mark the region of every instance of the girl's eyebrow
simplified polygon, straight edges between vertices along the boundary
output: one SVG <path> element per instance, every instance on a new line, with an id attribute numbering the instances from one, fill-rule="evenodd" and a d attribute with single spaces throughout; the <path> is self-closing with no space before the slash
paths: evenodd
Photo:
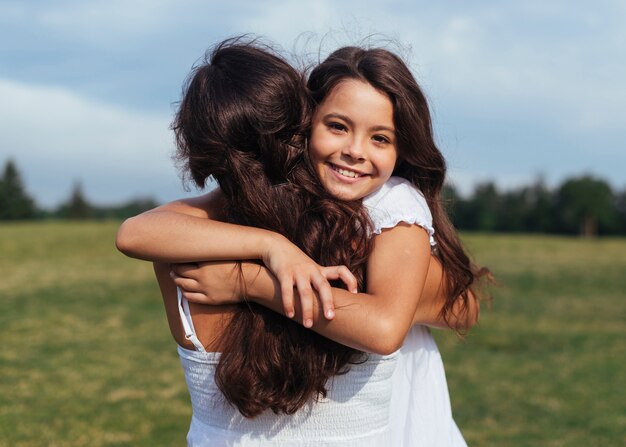
<path id="1" fill-rule="evenodd" d="M 353 122 L 348 116 L 338 113 L 332 112 L 324 115 L 323 119 L 328 119 L 335 118 L 340 119 L 346 122 L 351 126 L 355 125 Z M 387 131 L 395 134 L 395 129 L 396 128 L 382 125 L 378 125 L 370 128 L 369 127 L 369 131 L 375 132 L 376 131 Z"/>
<path id="2" fill-rule="evenodd" d="M 379 126 L 374 126 L 369 129 L 371 131 L 388 131 L 392 133 L 395 133 L 395 128 L 387 127 L 389 126 L 377 125 Z"/>
<path id="3" fill-rule="evenodd" d="M 323 119 L 336 118 L 340 119 L 351 125 L 353 125 L 353 121 L 348 117 L 345 115 L 338 113 L 333 112 L 326 114 Z"/>

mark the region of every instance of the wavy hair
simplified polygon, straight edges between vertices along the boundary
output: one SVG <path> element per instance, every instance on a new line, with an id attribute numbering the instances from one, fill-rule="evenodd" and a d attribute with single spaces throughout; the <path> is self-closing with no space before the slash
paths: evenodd
<path id="1" fill-rule="evenodd" d="M 312 102 L 312 107 L 317 107 L 340 82 L 350 79 L 360 80 L 369 84 L 387 96 L 392 103 L 397 142 L 398 160 L 392 175 L 405 178 L 415 185 L 424 195 L 432 214 L 437 246 L 436 253 L 445 271 L 445 282 L 446 302 L 442 310 L 442 317 L 450 325 L 452 313 L 460 310 L 462 317 L 468 313 L 470 296 L 467 291 L 477 286 L 479 278 L 490 274 L 488 269 L 476 266 L 469 259 L 441 202 L 441 194 L 446 172 L 445 160 L 434 140 L 431 118 L 426 98 L 406 64 L 392 52 L 381 48 L 368 49 L 357 47 L 343 47 L 331 53 L 329 57 L 311 71 L 307 84 Z M 462 306 L 455 306 L 456 300 L 462 300 Z"/>
<path id="2" fill-rule="evenodd" d="M 226 198 L 228 215 L 231 222 L 268 229 L 283 234 L 321 265 L 345 265 L 353 271 L 363 288 L 365 264 L 371 248 L 369 219 L 361 204 L 338 202 L 328 195 L 320 185 L 307 157 L 304 142 L 309 113 L 304 77 L 269 48 L 254 41 L 245 41 L 240 38 L 221 42 L 189 75 L 173 125 L 177 143 L 177 156 L 186 172 L 199 187 L 204 187 L 211 176 L 216 180 Z M 285 317 L 253 303 L 240 304 L 221 336 L 223 350 L 216 372 L 216 383 L 226 398 L 246 417 L 253 417 L 268 409 L 278 413 L 292 414 L 310 400 L 327 395 L 326 383 L 332 376 L 347 372 L 350 364 L 359 361 L 364 354 L 323 337 Z"/>

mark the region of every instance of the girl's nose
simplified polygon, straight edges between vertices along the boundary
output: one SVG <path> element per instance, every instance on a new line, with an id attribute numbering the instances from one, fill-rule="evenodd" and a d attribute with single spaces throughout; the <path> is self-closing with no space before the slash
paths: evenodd
<path id="1" fill-rule="evenodd" d="M 348 156 L 356 160 L 360 160 L 364 159 L 365 152 L 362 143 L 356 139 L 353 139 L 345 145 L 342 151 L 343 154 Z"/>

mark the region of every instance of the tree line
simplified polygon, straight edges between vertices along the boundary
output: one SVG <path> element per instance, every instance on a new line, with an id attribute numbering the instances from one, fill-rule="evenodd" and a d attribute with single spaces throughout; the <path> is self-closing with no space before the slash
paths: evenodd
<path id="1" fill-rule="evenodd" d="M 599 235 L 626 235 L 626 190 L 615 192 L 606 181 L 591 175 L 584 175 L 567 179 L 555 188 L 549 189 L 541 179 L 530 185 L 507 191 L 500 191 L 492 181 L 477 185 L 469 198 L 463 198 L 452 185 L 448 185 L 444 188 L 443 197 L 454 224 L 458 229 L 489 232 L 528 233 L 577 234 L 589 237 Z"/>
<path id="2" fill-rule="evenodd" d="M 540 179 L 530 185 L 501 192 L 492 181 L 477 185 L 469 197 L 463 197 L 453 185 L 446 185 L 443 191 L 442 198 L 456 227 L 462 230 L 481 231 L 485 232 L 579 234 L 584 236 L 605 235 L 626 235 L 626 190 L 615 192 L 606 181 L 589 175 L 566 179 L 561 185 L 551 189 Z M 0 221 L 50 218 L 71 219 L 124 219 L 155 207 L 157 203 L 151 199 L 137 199 L 112 207 L 100 207 L 92 204 L 85 198 L 80 183 L 75 184 L 69 198 L 54 210 L 43 210 L 36 205 L 35 201 L 26 191 L 14 161 L 7 160 L 0 178 Z"/>
<path id="3" fill-rule="evenodd" d="M 0 180 L 0 221 L 34 220 L 39 219 L 125 219 L 157 206 L 159 205 L 155 200 L 148 198 L 131 200 L 120 205 L 107 207 L 94 205 L 87 200 L 84 194 L 80 182 L 75 184 L 68 199 L 52 210 L 46 210 L 39 207 L 34 200 L 27 192 L 17 167 L 13 160 L 9 160 L 5 163 Z"/>

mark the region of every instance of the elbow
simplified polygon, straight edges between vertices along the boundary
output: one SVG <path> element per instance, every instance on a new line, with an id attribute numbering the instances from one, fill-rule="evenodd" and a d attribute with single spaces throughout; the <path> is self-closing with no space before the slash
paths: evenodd
<path id="1" fill-rule="evenodd" d="M 367 346 L 365 350 L 374 354 L 383 355 L 388 355 L 392 354 L 401 348 L 408 330 L 402 331 L 397 321 L 385 320 L 379 320 L 376 330 L 376 335 L 369 346 Z"/>
<path id="2" fill-rule="evenodd" d="M 467 297 L 467 300 L 459 300 L 459 317 L 456 322 L 456 329 L 464 332 L 468 331 L 478 324 L 480 313 L 480 306 L 478 297 L 469 289 Z"/>
<path id="3" fill-rule="evenodd" d="M 390 355 L 399 350 L 402 345 L 400 343 L 399 345 L 388 343 L 384 343 L 384 344 L 375 348 L 369 351 L 371 352 L 371 353 L 379 355 L 384 356 Z"/>
<path id="4" fill-rule="evenodd" d="M 480 308 L 479 301 L 478 299 L 474 297 L 473 300 L 473 305 L 472 305 L 468 315 L 468 328 L 466 329 L 470 329 L 474 326 L 478 324 L 479 320 L 480 312 Z"/>
<path id="5" fill-rule="evenodd" d="M 470 290 L 468 292 L 467 310 L 466 325 L 468 330 L 474 326 L 479 323 L 480 309 L 479 298 Z"/>
<path id="6" fill-rule="evenodd" d="M 135 257 L 137 242 L 134 229 L 132 219 L 134 218 L 129 218 L 124 221 L 121 225 L 117 232 L 115 240 L 115 244 L 117 249 L 124 254 L 130 257 Z"/>

